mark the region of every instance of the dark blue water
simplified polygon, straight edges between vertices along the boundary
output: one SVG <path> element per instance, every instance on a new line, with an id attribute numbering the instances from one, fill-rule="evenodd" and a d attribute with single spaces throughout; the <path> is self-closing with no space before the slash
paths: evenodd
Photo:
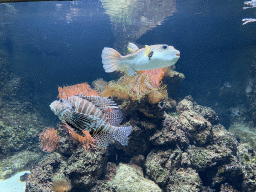
<path id="1" fill-rule="evenodd" d="M 108 74 L 104 72 L 101 60 L 101 52 L 104 47 L 120 48 L 119 43 L 127 40 L 126 33 L 117 36 L 113 29 L 113 23 L 110 16 L 103 7 L 101 1 L 91 1 L 63 2 L 40 2 L 26 3 L 0 4 L 1 11 L 0 36 L 0 50 L 7 52 L 12 72 L 26 80 L 32 88 L 35 98 L 49 103 L 57 97 L 57 86 L 70 85 L 83 82 L 91 82 L 101 77 L 107 81 L 116 78 L 116 74 Z M 251 54 L 250 50 L 256 45 L 256 23 L 243 24 L 242 19 L 255 15 L 255 9 L 243 10 L 244 2 L 240 0 L 236 1 L 232 0 L 214 1 L 187 0 L 175 2 L 176 12 L 171 16 L 166 17 L 164 21 L 150 29 L 138 38 L 134 38 L 135 43 L 142 45 L 150 45 L 164 43 L 172 45 L 181 52 L 181 57 L 176 64 L 176 70 L 184 74 L 186 78 L 179 90 L 180 98 L 190 94 L 205 105 L 213 106 L 217 99 L 215 88 L 223 86 L 227 82 L 232 86 L 234 81 L 244 84 L 248 75 L 248 69 L 251 63 L 243 58 Z M 234 104 L 238 100 L 233 100 L 230 105 Z M 117 28 L 123 28 L 120 24 Z M 161 15 L 161 8 L 158 13 Z M 136 23 L 138 28 L 140 23 Z"/>

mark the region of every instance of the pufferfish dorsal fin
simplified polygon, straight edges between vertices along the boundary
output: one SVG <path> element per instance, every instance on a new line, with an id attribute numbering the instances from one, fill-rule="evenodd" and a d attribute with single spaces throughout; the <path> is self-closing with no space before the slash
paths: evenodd
<path id="1" fill-rule="evenodd" d="M 145 45 L 146 51 L 144 53 L 145 56 L 148 57 L 149 57 L 149 55 L 151 52 L 150 47 L 147 45 Z"/>
<path id="2" fill-rule="evenodd" d="M 130 42 L 128 43 L 128 47 L 127 47 L 129 52 L 132 53 L 138 50 L 139 49 L 138 46 Z"/>

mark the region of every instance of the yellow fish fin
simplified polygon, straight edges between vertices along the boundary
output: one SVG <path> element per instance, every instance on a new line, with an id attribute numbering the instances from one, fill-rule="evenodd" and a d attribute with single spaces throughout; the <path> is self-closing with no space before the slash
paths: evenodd
<path id="1" fill-rule="evenodd" d="M 133 53 L 134 52 L 132 48 L 128 47 L 128 51 L 131 53 Z"/>
<path id="2" fill-rule="evenodd" d="M 132 53 L 138 50 L 140 48 L 136 47 L 138 46 L 133 43 L 129 42 L 128 45 L 128 51 Z"/>
<path id="3" fill-rule="evenodd" d="M 151 51 L 150 50 L 150 49 L 148 45 L 145 45 L 146 51 L 144 53 L 145 56 L 148 57 Z"/>

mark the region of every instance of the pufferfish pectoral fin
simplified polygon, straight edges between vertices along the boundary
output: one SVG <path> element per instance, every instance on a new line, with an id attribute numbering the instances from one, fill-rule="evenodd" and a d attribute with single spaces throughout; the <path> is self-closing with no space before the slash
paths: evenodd
<path id="1" fill-rule="evenodd" d="M 128 75 L 131 76 L 135 74 L 135 71 L 132 67 L 128 66 Z"/>

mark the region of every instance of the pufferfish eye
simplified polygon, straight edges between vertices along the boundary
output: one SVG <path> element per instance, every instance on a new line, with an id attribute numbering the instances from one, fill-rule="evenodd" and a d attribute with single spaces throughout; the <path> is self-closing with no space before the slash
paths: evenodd
<path id="1" fill-rule="evenodd" d="M 167 45 L 163 45 L 162 48 L 165 49 L 167 48 Z"/>

